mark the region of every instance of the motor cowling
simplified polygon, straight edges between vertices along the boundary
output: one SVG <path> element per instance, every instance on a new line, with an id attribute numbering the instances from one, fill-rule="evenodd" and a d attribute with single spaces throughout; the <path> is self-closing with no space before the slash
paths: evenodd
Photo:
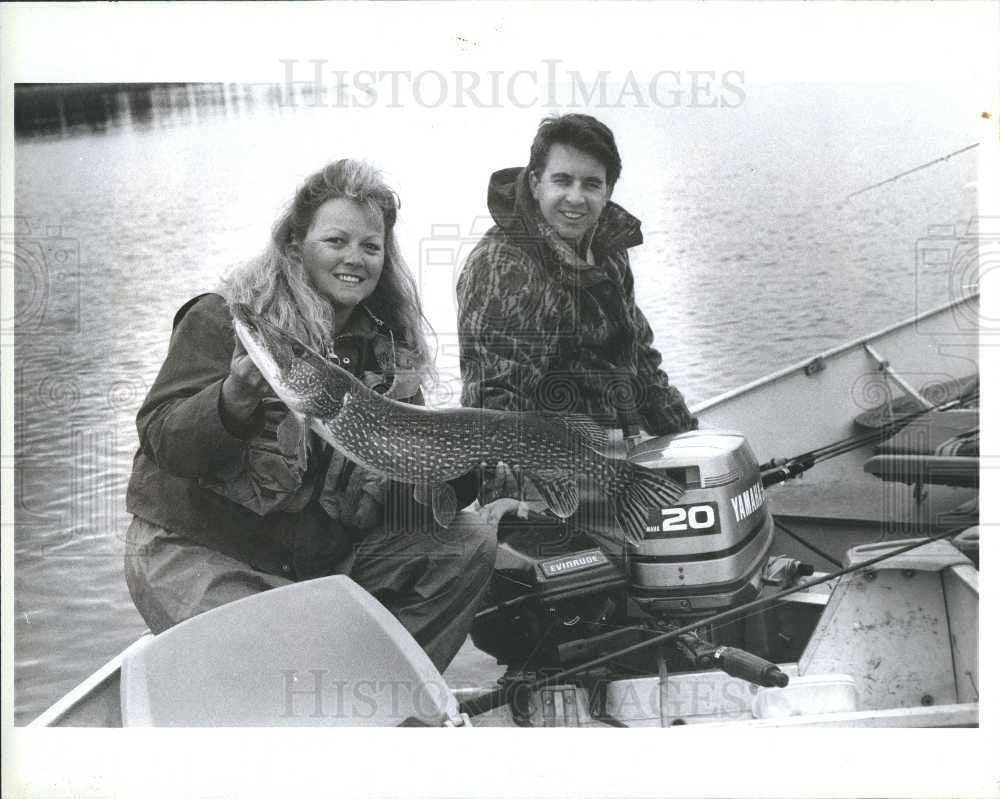
<path id="1" fill-rule="evenodd" d="M 641 608 L 656 615 L 688 615 L 717 611 L 754 598 L 760 590 L 763 570 L 773 538 L 773 527 L 756 457 L 741 432 L 720 430 L 700 430 L 645 441 L 635 449 L 630 459 L 650 469 L 664 469 L 687 487 L 679 502 L 667 507 L 649 508 L 645 538 L 629 557 L 630 596 Z"/>

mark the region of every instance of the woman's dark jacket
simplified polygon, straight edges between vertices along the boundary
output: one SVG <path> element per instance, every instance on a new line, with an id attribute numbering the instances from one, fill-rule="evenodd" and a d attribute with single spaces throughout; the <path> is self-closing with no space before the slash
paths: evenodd
<path id="1" fill-rule="evenodd" d="M 582 413 L 609 427 L 621 427 L 623 419 L 640 424 L 650 435 L 689 430 L 697 426 L 680 392 L 668 382 L 646 318 L 635 303 L 633 279 L 627 249 L 643 242 L 639 220 L 611 201 L 607 204 L 595 228 L 590 246 L 593 264 L 578 256 L 541 217 L 528 188 L 526 170 L 516 168 L 497 171 L 490 180 L 488 204 L 495 223 L 469 255 L 457 284 L 463 392 L 462 405 L 507 410 L 531 410 Z"/>
<path id="2" fill-rule="evenodd" d="M 140 448 L 136 455 L 127 494 L 127 509 L 133 514 L 264 571 L 299 579 L 327 574 L 364 533 L 339 521 L 338 505 L 354 466 L 309 431 L 305 431 L 277 398 L 266 398 L 244 425 L 222 420 L 221 385 L 229 373 L 235 342 L 230 314 L 221 295 L 208 294 L 195 298 L 178 310 L 166 359 L 137 416 Z M 386 327 L 358 306 L 348 333 L 337 337 L 336 347 L 343 366 L 372 387 L 391 384 L 392 345 Z M 384 498 L 397 523 L 427 524 L 427 511 L 411 501 L 412 488 L 390 482 Z M 475 480 L 455 481 L 461 507 L 474 497 Z M 419 391 L 406 401 L 423 404 Z"/>

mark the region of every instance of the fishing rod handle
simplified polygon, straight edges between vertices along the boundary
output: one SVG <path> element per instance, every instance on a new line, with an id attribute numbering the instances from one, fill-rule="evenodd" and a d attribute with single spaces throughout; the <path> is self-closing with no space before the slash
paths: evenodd
<path id="1" fill-rule="evenodd" d="M 775 465 L 762 472 L 761 477 L 762 487 L 767 488 L 776 484 L 801 475 L 815 464 L 815 459 L 811 456 L 801 456 L 791 459 L 782 459 L 780 463 L 772 460 Z"/>
<path id="2" fill-rule="evenodd" d="M 737 648 L 724 646 L 715 651 L 714 658 L 721 669 L 732 676 L 743 679 L 763 687 L 784 687 L 788 684 L 789 678 L 777 665 L 758 656 Z"/>

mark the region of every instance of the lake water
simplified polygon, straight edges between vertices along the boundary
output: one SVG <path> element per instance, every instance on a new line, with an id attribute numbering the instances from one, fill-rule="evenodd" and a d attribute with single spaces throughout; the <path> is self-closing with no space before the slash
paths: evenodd
<path id="1" fill-rule="evenodd" d="M 4 221 L 4 269 L 16 274 L 16 517 L 15 545 L 16 724 L 24 724 L 145 630 L 128 596 L 122 572 L 125 491 L 136 442 L 134 416 L 166 352 L 173 313 L 189 297 L 213 287 L 224 269 L 262 248 L 272 219 L 305 175 L 338 156 L 366 157 L 384 169 L 403 200 L 399 235 L 439 338 L 440 404 L 456 403 L 458 370 L 453 287 L 461 259 L 486 225 L 485 185 L 492 170 L 525 163 L 539 109 L 338 109 L 281 103 L 278 87 L 231 85 L 117 87 L 64 93 L 58 104 L 45 92 L 20 91 L 15 149 L 17 219 Z M 977 141 L 977 118 L 964 114 L 945 86 L 746 84 L 746 103 L 730 109 L 595 109 L 615 131 L 626 165 L 614 199 L 643 219 L 646 244 L 633 253 L 638 301 L 651 322 L 670 377 L 694 404 L 835 344 L 948 301 L 974 274 L 920 271 L 915 255 L 924 237 L 958 231 L 976 211 L 976 152 L 966 153 L 848 200 L 848 194 Z"/>

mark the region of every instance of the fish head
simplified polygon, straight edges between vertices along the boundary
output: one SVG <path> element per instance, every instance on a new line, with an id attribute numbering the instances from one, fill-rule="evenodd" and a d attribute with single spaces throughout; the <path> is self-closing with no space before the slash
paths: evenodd
<path id="1" fill-rule="evenodd" d="M 246 305 L 237 303 L 231 308 L 235 332 L 246 351 L 278 397 L 294 413 L 303 417 L 329 418 L 339 413 L 355 379 L 350 373 L 325 358 L 289 332 L 262 317 Z"/>

